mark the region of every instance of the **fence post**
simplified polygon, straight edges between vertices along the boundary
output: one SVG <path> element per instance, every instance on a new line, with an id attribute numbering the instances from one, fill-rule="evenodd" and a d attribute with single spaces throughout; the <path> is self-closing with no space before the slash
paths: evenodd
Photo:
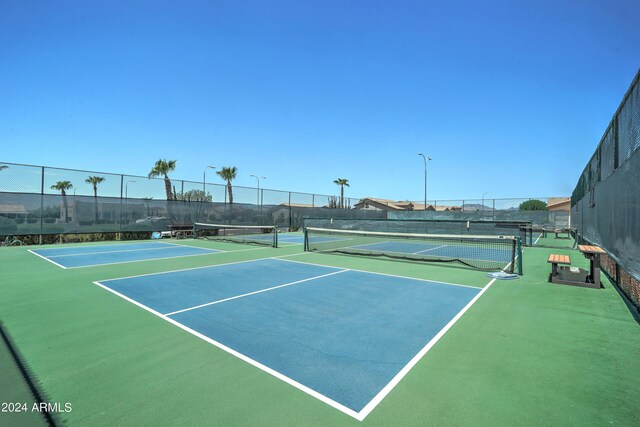
<path id="1" fill-rule="evenodd" d="M 123 202 L 124 180 L 124 175 L 121 175 L 121 179 L 120 198 L 120 209 L 118 223 L 118 231 L 116 234 L 116 240 L 121 240 L 121 236 L 120 234 L 122 230 L 122 220 Z"/>
<path id="2" fill-rule="evenodd" d="M 40 227 L 39 244 L 42 245 L 43 243 L 43 222 L 44 210 L 43 212 L 44 206 L 43 208 L 44 202 L 44 186 L 45 168 L 43 165 L 41 168 L 41 186 L 40 209 Z"/>
<path id="3" fill-rule="evenodd" d="M 288 192 L 289 200 L 289 204 L 288 202 L 289 208 L 289 231 L 291 230 L 292 224 L 292 215 L 291 198 L 291 192 Z"/>

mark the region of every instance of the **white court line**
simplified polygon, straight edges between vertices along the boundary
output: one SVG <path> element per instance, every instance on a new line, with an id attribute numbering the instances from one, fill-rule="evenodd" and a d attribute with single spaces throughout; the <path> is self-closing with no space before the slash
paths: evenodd
<path id="1" fill-rule="evenodd" d="M 30 249 L 28 249 L 28 253 L 29 252 L 51 263 L 61 268 L 66 269 L 68 268 L 64 266 L 55 262 L 52 260 L 44 256 L 37 253 Z"/>
<path id="2" fill-rule="evenodd" d="M 438 249 L 445 247 L 447 247 L 447 245 L 443 245 L 433 248 L 420 251 L 414 252 L 413 253 L 413 254 L 417 254 L 426 252 Z"/>
<path id="3" fill-rule="evenodd" d="M 213 255 L 221 253 L 224 253 L 224 251 L 218 250 L 207 250 L 210 252 L 205 253 L 175 256 L 170 256 L 155 258 L 136 260 L 122 261 L 106 263 L 90 264 L 78 266 L 70 267 L 64 267 L 67 269 L 76 269 L 92 267 L 109 265 L 124 264 L 129 263 L 140 262 L 155 261 L 165 259 L 171 259 L 187 257 L 191 257 L 207 255 Z"/>
<path id="4" fill-rule="evenodd" d="M 216 249 L 203 248 L 195 246 L 191 246 L 176 244 L 172 245 L 180 246 L 193 247 L 207 251 L 208 253 L 174 256 L 137 260 L 123 261 L 107 263 L 93 264 L 71 267 L 65 267 L 48 259 L 43 256 L 33 253 L 65 269 L 75 269 L 91 267 L 110 265 L 122 264 L 139 262 L 154 261 L 165 259 L 171 259 L 178 258 L 220 254 L 225 253 L 230 253 L 268 249 L 272 249 L 271 247 L 242 249 L 238 250 L 227 251 Z M 180 271 L 193 269 L 211 267 L 209 266 L 205 266 L 203 267 L 197 267 L 178 270 L 172 270 L 175 271 Z M 161 274 L 159 273 L 149 273 L 152 274 Z M 260 258 L 263 259 L 270 259 L 268 258 Z"/>
<path id="5" fill-rule="evenodd" d="M 208 251 L 212 251 L 212 249 L 198 247 L 185 245 L 172 244 L 167 247 L 154 247 L 148 248 L 130 249 L 126 249 L 109 251 L 95 252 L 77 253 L 73 254 L 51 255 L 47 256 L 50 258 L 54 258 L 76 256 L 93 255 L 97 255 L 115 253 L 133 252 L 144 251 L 150 251 L 163 250 L 174 249 L 177 247 L 191 248 L 203 250 Z"/>
<path id="6" fill-rule="evenodd" d="M 434 283 L 455 286 L 470 288 L 475 289 L 481 289 L 481 286 L 473 286 L 454 283 L 440 281 L 399 275 L 385 273 L 375 272 L 350 268 L 348 269 L 351 271 L 391 277 L 414 280 L 430 283 Z M 299 254 L 292 254 L 290 255 L 286 255 L 275 257 L 279 260 L 288 262 L 304 264 L 332 268 L 342 268 L 344 267 L 339 267 L 320 264 L 293 260 L 285 259 L 285 257 L 301 255 Z M 310 252 L 305 252 L 302 254 L 307 254 Z"/>
<path id="7" fill-rule="evenodd" d="M 265 292 L 306 282 L 330 276 L 342 273 L 350 270 L 347 269 L 341 270 L 322 275 L 317 276 L 296 281 L 259 290 L 211 302 L 202 304 L 199 305 L 165 314 L 165 316 L 170 316 L 181 313 L 217 304 L 224 302 L 241 298 Z"/>
<path id="8" fill-rule="evenodd" d="M 62 250 L 73 249 L 94 248 L 99 247 L 122 246 L 128 246 L 146 244 L 155 246 L 160 245 L 185 246 L 191 246 L 189 245 L 184 245 L 177 243 L 163 241 L 159 242 L 153 241 L 131 241 L 127 242 L 119 241 L 113 241 L 111 242 L 105 241 L 99 242 L 87 242 L 80 245 L 69 244 L 69 246 L 66 244 L 48 244 L 38 245 L 38 250 L 54 250 L 58 249 Z"/>
<path id="9" fill-rule="evenodd" d="M 180 323 L 175 320 L 160 313 L 96 281 L 93 283 L 100 287 L 161 318 L 187 332 L 205 341 L 261 370 L 315 398 L 340 411 L 360 421 L 365 417 L 360 418 L 359 413 L 306 386 L 263 364 L 227 346 Z"/>
<path id="10" fill-rule="evenodd" d="M 268 257 L 266 258 L 261 258 L 230 262 L 213 265 L 200 266 L 196 267 L 191 267 L 180 269 L 157 272 L 121 277 L 110 279 L 105 279 L 99 282 L 105 282 L 117 280 L 148 276 L 155 275 L 168 274 L 180 272 L 210 268 L 218 268 L 216 267 L 231 265 L 275 259 L 280 257 Z M 226 252 L 222 251 L 219 253 L 233 253 L 254 250 L 273 249 L 271 248 L 252 248 L 250 249 L 246 249 L 234 251 L 228 251 Z M 306 252 L 303 252 L 299 254 L 283 255 L 286 256 L 302 255 Z M 338 269 L 338 267 L 324 266 L 323 267 Z"/>

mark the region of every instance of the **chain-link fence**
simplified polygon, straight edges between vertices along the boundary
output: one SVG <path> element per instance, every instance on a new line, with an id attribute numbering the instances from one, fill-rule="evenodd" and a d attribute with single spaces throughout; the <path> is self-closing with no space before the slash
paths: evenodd
<path id="1" fill-rule="evenodd" d="M 291 192 L 170 179 L 117 174 L 8 163 L 0 163 L 0 236 L 15 235 L 45 235 L 49 234 L 134 232 L 163 230 L 172 225 L 184 225 L 199 222 L 252 225 L 277 225 L 282 228 L 300 228 L 304 217 L 369 218 L 385 218 L 385 211 L 366 211 L 353 208 L 359 199 Z"/>
<path id="2" fill-rule="evenodd" d="M 356 199 L 337 196 L 293 192 L 210 183 L 107 173 L 8 163 L 0 163 L 0 236 L 15 235 L 48 235 L 78 233 L 97 233 L 148 232 L 168 229 L 171 225 L 186 225 L 198 222 L 251 225 L 276 225 L 282 229 L 299 229 L 305 218 L 377 219 L 496 221 L 525 221 L 537 226 L 566 226 L 569 222 L 568 210 L 545 210 L 541 211 L 522 210 L 520 206 L 531 198 L 432 201 L 425 207 L 424 203 L 395 201 L 369 198 Z M 553 201 L 567 198 L 539 198 L 548 203 L 551 209 Z"/>
<path id="3" fill-rule="evenodd" d="M 571 213 L 572 223 L 577 227 L 579 238 L 583 241 L 603 247 L 608 253 L 604 266 L 605 270 L 635 304 L 640 308 L 640 112 L 640 71 L 639 71 L 612 119 L 593 155 L 579 178 L 571 198 Z"/>

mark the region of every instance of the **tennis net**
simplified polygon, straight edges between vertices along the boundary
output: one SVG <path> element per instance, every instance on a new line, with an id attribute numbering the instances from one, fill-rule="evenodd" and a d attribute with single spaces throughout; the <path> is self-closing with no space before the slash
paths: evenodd
<path id="1" fill-rule="evenodd" d="M 522 245 L 533 245 L 533 229 L 531 221 L 502 220 L 464 220 L 442 219 L 351 219 L 329 218 L 305 218 L 303 222 L 305 227 L 333 229 L 354 230 L 380 232 L 450 235 L 465 235 L 469 236 L 482 235 L 500 236 L 504 235 L 520 237 Z"/>
<path id="2" fill-rule="evenodd" d="M 512 236 L 483 236 L 439 235 L 358 231 L 306 227 L 305 232 L 305 251 L 330 252 L 354 255 L 376 256 L 415 261 L 458 263 L 476 269 L 489 271 L 494 270 L 503 270 L 507 272 L 522 274 L 522 255 L 520 238 Z"/>
<path id="3" fill-rule="evenodd" d="M 193 237 L 211 240 L 218 240 L 242 243 L 249 243 L 273 246 L 274 248 L 278 248 L 278 230 L 276 226 L 259 226 L 237 225 L 195 223 L 193 227 Z"/>

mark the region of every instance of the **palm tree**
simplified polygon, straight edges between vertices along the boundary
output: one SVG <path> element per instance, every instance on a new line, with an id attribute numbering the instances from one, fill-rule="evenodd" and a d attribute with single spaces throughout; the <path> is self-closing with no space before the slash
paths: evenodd
<path id="1" fill-rule="evenodd" d="M 344 186 L 350 187 L 349 186 L 348 179 L 339 178 L 333 181 L 333 182 L 341 187 L 340 202 L 340 208 L 344 208 L 345 207 L 344 200 Z"/>
<path id="2" fill-rule="evenodd" d="M 176 166 L 177 160 L 172 160 L 168 161 L 164 159 L 161 159 L 156 162 L 154 166 L 151 170 L 148 175 L 149 178 L 153 178 L 161 176 L 165 177 L 164 178 L 165 188 L 167 200 L 173 200 L 171 182 L 167 174 L 174 171 Z"/>
<path id="3" fill-rule="evenodd" d="M 66 190 L 73 188 L 73 186 L 70 181 L 58 181 L 58 182 L 50 187 L 51 189 L 60 191 L 63 199 L 63 203 L 65 211 L 65 222 L 69 222 L 68 213 L 68 205 L 66 195 Z"/>
<path id="4" fill-rule="evenodd" d="M 86 183 L 94 185 L 93 186 L 94 193 L 95 209 L 95 216 L 96 224 L 98 221 L 98 210 L 97 189 L 97 185 L 103 182 L 105 179 L 104 177 L 94 176 L 89 176 L 85 181 Z"/>
<path id="5" fill-rule="evenodd" d="M 221 171 L 216 171 L 216 174 L 220 176 L 223 179 L 227 181 L 227 188 L 229 196 L 229 203 L 232 204 L 233 202 L 233 197 L 231 181 L 236 178 L 237 172 L 237 167 L 222 167 Z"/>

